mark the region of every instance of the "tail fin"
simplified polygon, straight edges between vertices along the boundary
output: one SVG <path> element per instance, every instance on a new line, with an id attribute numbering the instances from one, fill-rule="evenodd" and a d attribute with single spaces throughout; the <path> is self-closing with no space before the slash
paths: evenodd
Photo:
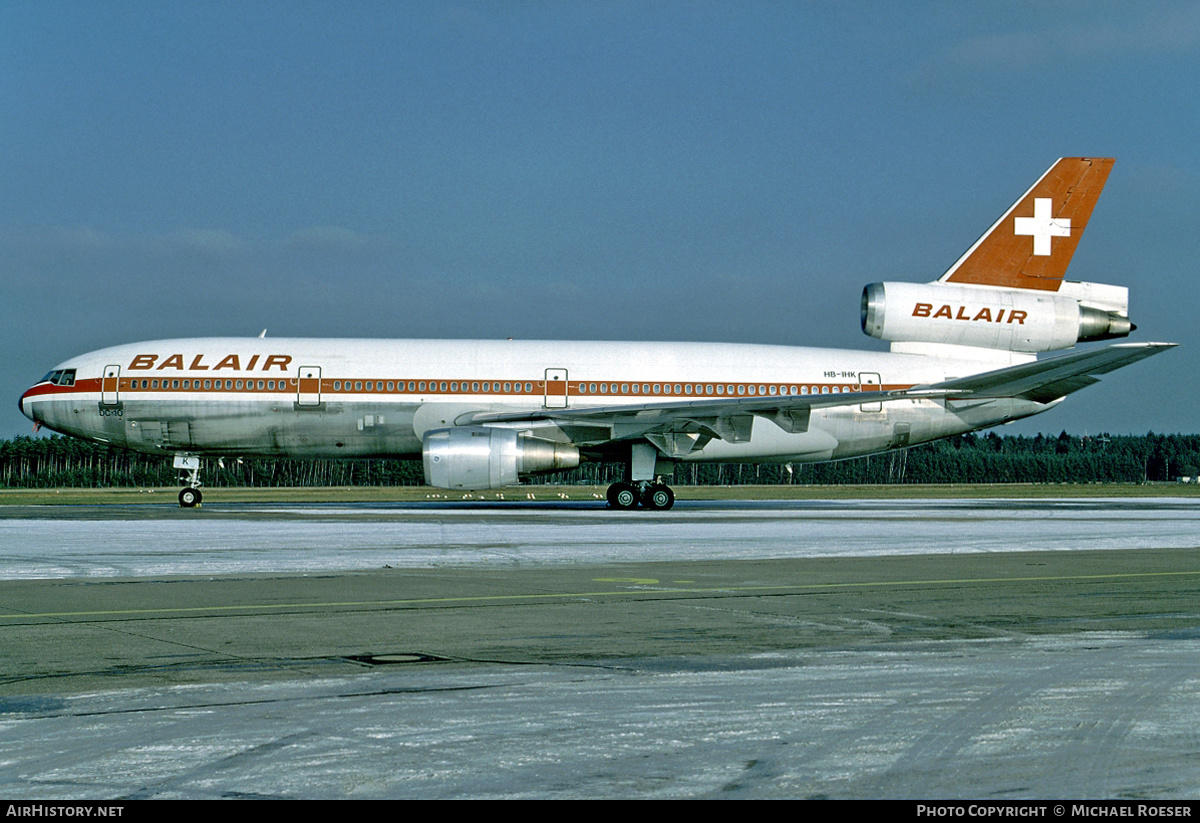
<path id="1" fill-rule="evenodd" d="M 1112 158 L 1061 158 L 938 280 L 944 282 L 1051 291 L 1058 291 L 1074 252 L 1114 163 Z"/>

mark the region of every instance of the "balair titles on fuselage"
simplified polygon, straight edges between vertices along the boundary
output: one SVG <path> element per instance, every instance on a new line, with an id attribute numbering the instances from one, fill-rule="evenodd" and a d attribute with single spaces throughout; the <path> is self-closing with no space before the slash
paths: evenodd
<path id="1" fill-rule="evenodd" d="M 235 371 L 254 371 L 261 361 L 260 371 L 266 372 L 274 368 L 286 372 L 292 359 L 289 355 L 271 354 L 264 358 L 258 354 L 251 355 L 243 368 L 239 354 L 227 354 L 210 367 L 205 361 L 207 354 L 195 354 L 189 365 L 185 366 L 185 356 L 181 353 L 175 353 L 165 357 L 159 362 L 160 354 L 137 354 L 127 367 L 131 370 L 162 370 L 197 371 L 229 369 Z"/>

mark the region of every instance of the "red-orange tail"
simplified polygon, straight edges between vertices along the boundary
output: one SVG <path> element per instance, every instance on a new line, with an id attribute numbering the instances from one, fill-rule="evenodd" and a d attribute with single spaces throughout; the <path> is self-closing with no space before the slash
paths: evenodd
<path id="1" fill-rule="evenodd" d="M 1111 158 L 1077 158 L 1060 158 L 938 281 L 945 282 L 1052 291 L 1058 291 L 1069 264 L 1114 162 Z"/>

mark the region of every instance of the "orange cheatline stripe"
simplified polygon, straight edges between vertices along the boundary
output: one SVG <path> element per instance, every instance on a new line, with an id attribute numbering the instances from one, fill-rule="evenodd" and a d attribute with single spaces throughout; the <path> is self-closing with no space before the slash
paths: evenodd
<path id="1" fill-rule="evenodd" d="M 859 384 L 844 380 L 832 382 L 797 381 L 714 382 L 708 381 L 635 382 L 606 380 L 602 381 L 550 381 L 563 384 L 569 397 L 600 397 L 739 398 L 905 390 L 912 384 Z M 477 395 L 527 397 L 545 394 L 545 381 L 453 380 L 419 380 L 337 379 L 321 377 L 319 390 L 322 394 L 339 395 L 389 394 L 404 395 Z M 119 389 L 121 393 L 206 392 L 260 392 L 293 393 L 298 390 L 317 391 L 313 386 L 300 387 L 296 378 L 215 378 L 193 377 L 145 378 L 120 378 Z M 101 391 L 101 379 L 81 379 L 69 387 L 48 385 L 32 387 L 25 396 L 90 396 Z M 207 380 L 211 384 L 207 389 L 202 384 Z"/>

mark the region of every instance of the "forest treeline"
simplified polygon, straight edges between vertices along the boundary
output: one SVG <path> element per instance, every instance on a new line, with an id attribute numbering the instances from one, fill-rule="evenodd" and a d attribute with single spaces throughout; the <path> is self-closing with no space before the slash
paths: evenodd
<path id="1" fill-rule="evenodd" d="M 823 464 L 680 464 L 671 482 L 676 485 L 809 484 L 1030 483 L 1158 482 L 1197 476 L 1200 465 L 1200 435 L 1160 434 L 1113 436 L 1004 436 L 992 432 L 964 435 L 892 453 Z M 0 488 L 109 487 L 160 487 L 180 484 L 170 456 L 147 455 L 55 435 L 48 437 L 20 437 L 0 442 Z M 201 478 L 207 487 L 422 485 L 421 461 L 392 459 L 350 460 L 331 459 L 205 458 Z M 540 483 L 606 485 L 622 478 L 620 465 L 586 463 L 571 472 L 536 479 Z"/>

